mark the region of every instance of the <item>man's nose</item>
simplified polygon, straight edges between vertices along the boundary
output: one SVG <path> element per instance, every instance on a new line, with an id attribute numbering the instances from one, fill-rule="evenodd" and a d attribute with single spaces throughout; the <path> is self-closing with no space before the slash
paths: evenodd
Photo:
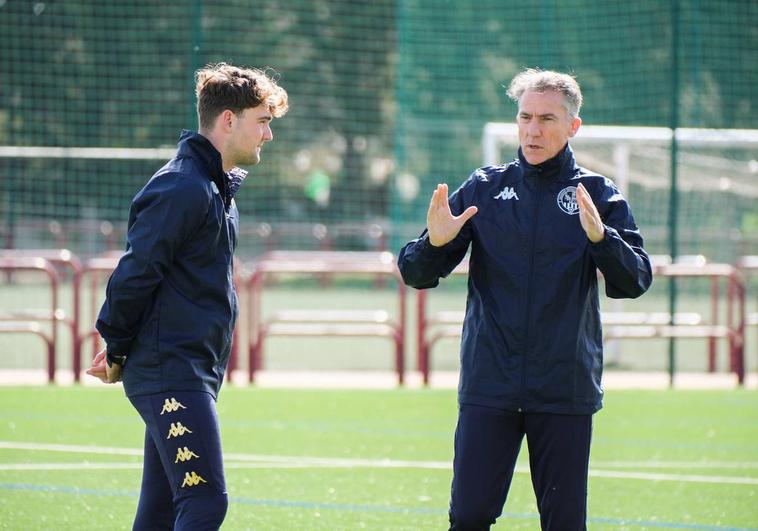
<path id="1" fill-rule="evenodd" d="M 541 134 L 541 130 L 537 121 L 538 120 L 532 120 L 528 123 L 527 128 L 527 133 L 531 136 L 538 136 Z"/>

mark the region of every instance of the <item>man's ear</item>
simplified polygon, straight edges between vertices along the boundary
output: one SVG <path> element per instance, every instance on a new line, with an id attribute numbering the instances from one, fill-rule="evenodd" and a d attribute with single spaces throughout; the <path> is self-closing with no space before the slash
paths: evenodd
<path id="1" fill-rule="evenodd" d="M 217 118 L 216 125 L 223 131 L 228 133 L 231 132 L 234 123 L 236 119 L 235 115 L 230 109 L 226 109 L 220 113 Z"/>
<path id="2" fill-rule="evenodd" d="M 581 118 L 577 116 L 573 120 L 571 124 L 570 135 L 568 136 L 572 137 L 576 134 L 578 130 L 582 123 L 582 122 Z"/>

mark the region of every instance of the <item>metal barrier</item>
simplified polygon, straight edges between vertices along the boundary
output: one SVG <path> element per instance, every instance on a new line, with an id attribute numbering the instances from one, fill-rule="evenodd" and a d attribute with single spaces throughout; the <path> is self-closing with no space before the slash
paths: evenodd
<path id="1" fill-rule="evenodd" d="M 404 383 L 405 348 L 405 309 L 406 289 L 396 265 L 394 256 L 387 252 L 335 252 L 275 251 L 266 254 L 251 266 L 251 273 L 247 283 L 249 295 L 248 325 L 249 339 L 249 381 L 254 381 L 255 372 L 262 368 L 264 342 L 268 336 L 302 336 L 387 337 L 393 340 L 395 347 L 395 364 L 399 385 Z M 269 320 L 263 320 L 261 310 L 265 279 L 282 275 L 307 276 L 337 275 L 348 276 L 375 276 L 380 275 L 393 278 L 397 284 L 399 316 L 397 321 L 393 321 L 385 310 L 357 311 L 351 309 L 326 311 L 294 309 L 278 312 Z"/>
<path id="2" fill-rule="evenodd" d="M 235 262 L 235 286 L 248 294 L 246 323 L 241 319 L 235 328 L 227 377 L 237 368 L 239 357 L 239 329 L 246 324 L 248 345 L 248 379 L 253 382 L 255 371 L 262 369 L 264 343 L 268 336 L 308 336 L 385 337 L 392 339 L 395 346 L 395 365 L 400 385 L 404 380 L 406 311 L 405 307 L 406 291 L 392 254 L 384 252 L 274 251 L 263 255 L 247 274 L 240 274 L 240 264 Z M 686 263 L 672 263 L 664 257 L 654 257 L 654 275 L 665 278 L 705 277 L 711 280 L 711 304 L 709 321 L 696 312 L 677 312 L 672 322 L 668 312 L 603 312 L 604 339 L 643 338 L 703 338 L 709 341 L 709 370 L 715 370 L 716 341 L 723 338 L 728 342 L 730 370 L 735 372 L 741 384 L 745 378 L 744 342 L 746 325 L 758 326 L 758 312 L 745 313 L 745 276 L 758 272 L 758 256 L 745 256 L 736 267 L 726 264 L 707 264 L 701 256 Z M 82 368 L 82 347 L 85 341 L 92 339 L 95 352 L 99 336 L 94 327 L 81 325 L 84 320 L 94 325 L 100 293 L 100 275 L 112 273 L 122 253 L 114 252 L 81 263 L 76 256 L 65 250 L 0 250 L 0 270 L 9 275 L 16 271 L 42 271 L 48 279 L 51 292 L 51 306 L 49 310 L 16 309 L 0 314 L 0 333 L 24 333 L 37 335 L 46 342 L 48 379 L 54 382 L 58 341 L 57 322 L 70 326 L 73 340 L 72 365 L 75 381 L 79 381 Z M 295 308 L 280 311 L 267 320 L 262 319 L 261 308 L 262 298 L 267 282 L 283 275 L 316 277 L 322 279 L 334 276 L 367 276 L 384 280 L 395 279 L 398 296 L 398 320 L 393 320 L 385 308 L 361 311 L 348 308 L 337 310 L 306 310 Z M 430 314 L 427 305 L 428 289 L 417 291 L 417 365 L 425 383 L 429 381 L 431 349 L 436 342 L 447 337 L 461 337 L 463 311 L 440 311 Z M 69 317 L 59 306 L 60 269 L 72 274 L 73 311 Z M 81 314 L 86 278 L 90 279 L 91 314 L 86 320 Z M 720 286 L 726 280 L 726 321 L 719 324 L 719 306 L 723 293 Z M 453 271 L 452 275 L 468 275 L 467 259 Z M 50 332 L 41 325 L 50 322 Z"/>
<path id="3" fill-rule="evenodd" d="M 748 255 L 740 258 L 737 265 L 738 268 L 742 273 L 745 280 L 745 287 L 747 291 L 749 278 L 754 275 L 758 275 L 758 255 Z M 746 326 L 758 327 L 758 289 L 756 292 L 757 298 L 756 311 L 746 313 L 745 320 Z"/>
<path id="4" fill-rule="evenodd" d="M 86 260 L 73 279 L 73 309 L 77 324 L 72 355 L 73 360 L 72 365 L 75 381 L 79 382 L 82 368 L 82 346 L 85 340 L 92 340 L 93 354 L 98 351 L 98 341 L 99 335 L 94 326 L 96 318 L 94 314 L 96 310 L 98 297 L 96 295 L 96 291 L 99 285 L 99 274 L 111 274 L 118 263 L 122 252 L 114 253 Z M 82 310 L 83 282 L 88 275 L 91 281 L 90 292 L 90 305 L 91 315 L 87 321 L 91 326 L 83 330 L 79 324 L 82 320 L 81 314 Z"/>
<path id="5" fill-rule="evenodd" d="M 42 258 L 54 265 L 57 273 L 62 270 L 75 279 L 82 266 L 80 259 L 73 253 L 67 249 L 1 249 L 0 256 L 11 259 L 18 258 Z M 56 321 L 64 324 L 69 327 L 72 339 L 72 365 L 76 365 L 76 358 L 73 354 L 76 352 L 77 338 L 79 326 L 79 316 L 75 302 L 78 295 L 78 291 L 74 282 L 72 289 L 73 293 L 74 307 L 72 310 L 71 315 L 67 315 L 61 308 L 57 308 L 55 313 Z M 55 349 L 57 352 L 57 334 L 56 339 Z M 59 275 L 58 279 L 59 285 L 61 279 Z"/>
<path id="6" fill-rule="evenodd" d="M 706 338 L 709 342 L 709 369 L 715 369 L 716 340 L 722 338 L 727 340 L 729 347 L 730 370 L 736 373 L 740 385 L 744 382 L 745 365 L 744 359 L 745 290 L 741 274 L 735 267 L 727 264 L 685 263 L 672 263 L 664 259 L 655 259 L 653 263 L 654 275 L 660 277 L 706 277 L 711 279 L 711 321 L 705 325 L 701 315 L 693 312 L 676 313 L 672 324 L 669 312 L 603 312 L 600 317 L 603 323 L 604 340 L 634 338 L 638 339 L 657 338 Z M 417 295 L 417 343 L 418 365 L 426 384 L 429 379 L 431 348 L 440 339 L 450 337 L 460 337 L 462 332 L 463 312 L 437 312 L 430 315 L 427 309 L 427 290 L 418 290 Z M 722 278 L 727 280 L 727 309 L 726 324 L 718 324 L 718 301 L 720 297 L 719 282 Z M 450 275 L 469 275 L 468 261 L 464 260 Z"/>
<path id="7" fill-rule="evenodd" d="M 739 384 L 743 384 L 745 374 L 744 351 L 745 303 L 745 289 L 741 274 L 736 268 L 728 264 L 685 264 L 675 263 L 654 266 L 654 275 L 658 277 L 671 278 L 709 278 L 711 282 L 711 321 L 706 324 L 688 318 L 688 314 L 676 315 L 673 324 L 669 318 L 668 322 L 636 326 L 620 325 L 604 327 L 604 339 L 636 338 L 640 339 L 651 338 L 703 338 L 709 340 L 709 371 L 715 370 L 715 343 L 717 339 L 726 339 L 729 347 L 729 367 L 737 376 Z M 726 321 L 723 325 L 718 322 L 719 281 L 723 279 L 727 282 L 726 305 Z"/>
<path id="8" fill-rule="evenodd" d="M 47 348 L 47 362 L 48 380 L 51 384 L 55 381 L 56 363 L 57 329 L 57 321 L 65 319 L 63 311 L 58 307 L 59 291 L 58 275 L 53 265 L 49 260 L 40 257 L 12 256 L 7 253 L 0 257 L 0 270 L 10 273 L 21 271 L 31 271 L 44 273 L 50 282 L 51 302 L 50 310 L 39 310 L 19 309 L 0 315 L 0 333 L 31 333 L 40 337 L 45 341 Z M 40 326 L 40 322 L 50 322 L 50 334 L 46 333 Z"/>

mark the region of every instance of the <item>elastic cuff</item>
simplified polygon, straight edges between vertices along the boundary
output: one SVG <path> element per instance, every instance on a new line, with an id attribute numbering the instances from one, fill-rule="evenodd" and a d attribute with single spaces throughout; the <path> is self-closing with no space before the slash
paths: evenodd
<path id="1" fill-rule="evenodd" d="M 428 234 L 423 238 L 424 246 L 424 251 L 428 253 L 433 255 L 442 254 L 445 252 L 445 245 L 441 246 L 435 246 L 431 244 Z"/>
<path id="2" fill-rule="evenodd" d="M 127 357 L 126 355 L 118 352 L 112 347 L 109 344 L 106 348 L 106 359 L 110 366 L 114 363 L 122 366 L 125 364 Z"/>

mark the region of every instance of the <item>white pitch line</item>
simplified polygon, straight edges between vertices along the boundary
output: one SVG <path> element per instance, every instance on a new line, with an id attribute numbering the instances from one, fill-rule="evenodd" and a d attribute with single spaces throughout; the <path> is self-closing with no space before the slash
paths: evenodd
<path id="1" fill-rule="evenodd" d="M 29 443 L 10 441 L 0 441 L 0 449 L 26 450 L 33 451 L 59 452 L 72 453 L 100 454 L 115 455 L 123 455 L 142 456 L 144 452 L 140 449 L 94 446 L 54 444 Z"/>
<path id="2" fill-rule="evenodd" d="M 0 463 L 0 471 L 49 471 L 88 470 L 129 470 L 133 469 L 142 470 L 142 463 L 106 463 L 80 462 L 78 463 L 10 463 L 4 464 Z M 324 468 L 317 465 L 312 465 L 300 463 L 225 463 L 225 469 L 248 469 L 252 468 L 269 469 L 288 468 L 292 469 L 297 468 Z"/>
<path id="3" fill-rule="evenodd" d="M 678 474 L 661 474 L 625 471 L 625 472 L 602 470 L 595 470 L 591 469 L 589 475 L 593 477 L 636 479 L 651 481 L 670 481 L 692 483 L 738 484 L 753 485 L 758 485 L 758 478 L 727 476 L 692 475 Z"/>
<path id="4" fill-rule="evenodd" d="M 0 464 L 0 471 L 15 471 L 24 470 L 31 471 L 42 470 L 46 471 L 59 470 L 105 470 L 128 469 L 142 469 L 142 463 L 102 463 L 80 462 L 78 463 L 20 463 Z"/>
<path id="5" fill-rule="evenodd" d="M 328 458 L 304 456 L 250 455 L 246 454 L 225 454 L 225 459 L 232 461 L 245 461 L 279 463 L 287 463 L 296 462 L 306 465 L 328 467 L 358 467 L 381 468 L 412 468 L 435 469 L 451 469 L 452 465 L 447 461 L 415 461 L 384 459 L 338 458 Z"/>
<path id="6" fill-rule="evenodd" d="M 670 474 L 660 474 L 624 471 L 599 470 L 593 469 L 588 473 L 592 477 L 597 477 L 619 479 L 633 479 L 649 481 L 669 481 L 691 483 L 729 484 L 758 485 L 758 478 L 721 476 Z M 79 463 L 22 463 L 0 464 L 0 471 L 18 471 L 22 470 L 35 471 L 44 471 L 141 469 L 142 465 L 138 463 L 100 463 L 83 462 Z M 299 461 L 297 457 L 290 457 L 288 462 L 282 461 L 285 456 L 274 456 L 280 459 L 274 462 L 225 462 L 225 468 L 229 470 L 234 469 L 278 469 L 333 468 L 356 468 L 356 464 L 350 464 L 347 460 L 316 463 L 307 459 Z M 517 467 L 515 473 L 529 474 L 528 467 Z M 382 468 L 383 465 L 372 465 L 367 461 L 361 466 L 371 468 Z M 421 468 L 409 461 L 410 466 L 404 468 Z"/>
<path id="7" fill-rule="evenodd" d="M 685 469 L 758 469 L 758 462 L 714 461 L 641 461 L 637 462 L 633 461 L 591 461 L 591 466 L 602 468 L 668 469 L 666 468 Z"/>
<path id="8" fill-rule="evenodd" d="M 695 461 L 603 461 L 590 463 L 593 467 L 604 468 L 662 469 L 667 468 L 702 469 L 739 469 L 758 468 L 758 462 Z M 381 459 L 367 459 L 329 458 L 298 456 L 299 462 L 303 463 L 307 462 L 315 465 L 330 466 L 359 466 L 408 468 L 417 467 L 421 468 L 444 469 L 450 468 L 451 464 L 446 461 L 412 461 Z M 139 449 L 116 447 L 30 443 L 7 441 L 0 441 L 0 449 L 11 449 L 20 450 L 113 455 L 127 455 L 141 457 L 143 452 Z M 294 456 L 285 456 L 225 453 L 226 460 L 268 462 L 292 462 Z"/>
<path id="9" fill-rule="evenodd" d="M 225 454 L 225 466 L 230 469 L 260 468 L 407 468 L 449 470 L 452 463 L 445 461 L 416 461 L 383 459 L 329 458 L 305 456 L 291 456 L 240 454 Z M 610 468 L 752 468 L 756 468 L 757 463 L 699 462 L 619 462 L 595 463 L 588 473 L 591 477 L 704 483 L 737 484 L 758 485 L 758 478 L 734 476 L 721 476 L 653 473 L 622 470 L 607 470 L 595 468 L 600 465 Z M 17 442 L 7 441 L 0 441 L 0 449 L 96 454 L 142 456 L 142 450 L 126 448 Z M 82 463 L 22 463 L 0 464 L 0 470 L 50 470 L 140 468 L 142 464 L 134 463 L 118 463 L 114 464 L 86 462 Z M 516 473 L 530 473 L 527 466 L 517 466 Z"/>

